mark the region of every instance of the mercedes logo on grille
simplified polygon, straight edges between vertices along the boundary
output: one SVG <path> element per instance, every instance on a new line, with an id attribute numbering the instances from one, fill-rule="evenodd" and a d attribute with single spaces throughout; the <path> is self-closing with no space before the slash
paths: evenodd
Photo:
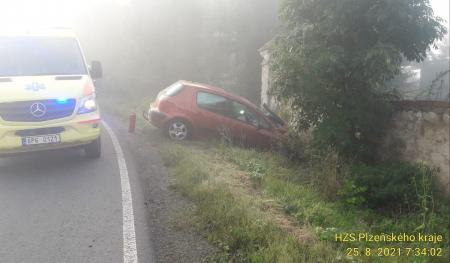
<path id="1" fill-rule="evenodd" d="M 43 117 L 46 113 L 47 109 L 45 105 L 41 103 L 35 103 L 30 106 L 30 112 L 34 117 L 38 118 Z"/>

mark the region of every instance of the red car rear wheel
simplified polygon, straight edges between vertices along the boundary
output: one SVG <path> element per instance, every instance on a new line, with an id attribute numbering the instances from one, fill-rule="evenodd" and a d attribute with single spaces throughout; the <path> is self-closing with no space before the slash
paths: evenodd
<path id="1" fill-rule="evenodd" d="M 170 121 L 167 127 L 167 133 L 170 138 L 174 140 L 182 141 L 188 139 L 191 133 L 191 128 L 190 124 L 183 120 L 177 119 Z"/>

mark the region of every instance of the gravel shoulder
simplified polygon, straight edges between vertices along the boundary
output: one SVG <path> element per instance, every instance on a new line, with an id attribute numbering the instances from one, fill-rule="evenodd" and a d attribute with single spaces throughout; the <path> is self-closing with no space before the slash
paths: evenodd
<path id="1" fill-rule="evenodd" d="M 159 154 L 160 142 L 164 137 L 142 120 L 138 119 L 139 129 L 133 134 L 128 133 L 127 128 L 128 123 L 120 118 L 107 114 L 103 114 L 104 119 L 109 123 L 118 136 L 124 150 L 129 166 L 133 167 L 130 178 L 133 191 L 134 205 L 136 215 L 136 231 L 138 246 L 138 251 L 146 251 L 139 247 L 143 245 L 151 247 L 155 262 L 202 262 L 205 258 L 214 254 L 216 250 L 207 240 L 197 233 L 187 219 L 187 215 L 191 209 L 192 204 L 178 193 L 171 189 L 174 179 L 168 174 Z M 145 255 L 139 255 L 140 262 L 148 262 L 151 260 Z M 143 219 L 147 222 L 139 222 Z"/>

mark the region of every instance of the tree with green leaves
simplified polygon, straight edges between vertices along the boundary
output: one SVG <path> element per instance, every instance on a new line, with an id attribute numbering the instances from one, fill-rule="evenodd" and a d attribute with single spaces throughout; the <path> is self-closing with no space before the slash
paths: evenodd
<path id="1" fill-rule="evenodd" d="M 427 52 L 437 40 L 442 39 L 447 32 L 442 19 L 435 16 L 428 0 L 284 0 L 280 9 L 280 16 L 282 20 L 282 31 L 276 39 L 272 56 L 272 92 L 280 102 L 289 103 L 295 117 L 297 129 L 313 129 L 314 139 L 318 145 L 335 147 L 341 154 L 363 160 L 371 160 L 380 141 L 391 116 L 392 108 L 391 102 L 395 99 L 395 94 L 386 83 L 400 73 L 401 64 L 403 59 L 420 62 L 426 58 Z"/>

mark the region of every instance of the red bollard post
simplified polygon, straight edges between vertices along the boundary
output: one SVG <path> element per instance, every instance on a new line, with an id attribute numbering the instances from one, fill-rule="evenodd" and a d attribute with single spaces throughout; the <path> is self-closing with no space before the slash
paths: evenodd
<path id="1" fill-rule="evenodd" d="M 136 112 L 135 114 L 134 112 L 129 115 L 129 133 L 133 133 L 135 132 L 136 122 Z"/>

